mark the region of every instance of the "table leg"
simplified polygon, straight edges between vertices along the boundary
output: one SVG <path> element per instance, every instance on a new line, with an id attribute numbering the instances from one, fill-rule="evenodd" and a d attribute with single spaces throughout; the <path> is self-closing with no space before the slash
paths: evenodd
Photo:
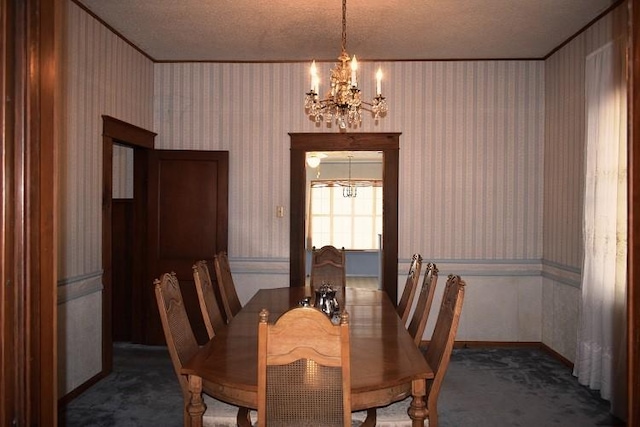
<path id="1" fill-rule="evenodd" d="M 426 391 L 426 380 L 422 379 L 420 380 L 412 380 L 412 399 L 408 413 L 412 421 L 412 427 L 424 427 L 424 422 L 427 418 L 428 412 L 425 401 Z"/>
<path id="2" fill-rule="evenodd" d="M 189 375 L 188 377 L 190 397 L 185 409 L 185 427 L 203 427 L 203 415 L 206 410 L 206 406 L 202 398 L 202 381 L 201 377 L 194 375 Z"/>

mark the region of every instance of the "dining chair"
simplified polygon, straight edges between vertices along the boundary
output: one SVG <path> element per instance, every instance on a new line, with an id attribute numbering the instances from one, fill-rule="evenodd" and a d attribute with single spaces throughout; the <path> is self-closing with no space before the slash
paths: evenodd
<path id="1" fill-rule="evenodd" d="M 214 262 L 217 281 L 226 318 L 227 323 L 241 310 L 242 306 L 239 300 L 231 272 L 227 254 L 225 251 L 221 251 L 214 256 Z"/>
<path id="2" fill-rule="evenodd" d="M 426 263 L 423 280 L 414 311 L 409 324 L 407 328 L 410 334 L 414 339 L 415 344 L 419 347 L 422 339 L 432 304 L 438 277 L 438 269 L 434 263 Z"/>
<path id="3" fill-rule="evenodd" d="M 422 258 L 420 254 L 416 253 L 412 257 L 401 298 L 397 306 L 397 314 L 401 317 L 403 325 L 406 325 L 411 309 L 417 286 L 419 280 L 422 262 Z"/>
<path id="4" fill-rule="evenodd" d="M 434 329 L 424 357 L 433 371 L 433 380 L 427 381 L 427 407 L 429 423 L 429 427 L 438 427 L 438 397 L 447 369 L 458 330 L 464 297 L 465 283 L 459 276 L 450 274 L 447 280 L 442 297 L 442 301 Z"/>
<path id="5" fill-rule="evenodd" d="M 341 250 L 331 245 L 327 245 L 317 249 L 313 246 L 312 253 L 312 258 L 310 280 L 310 286 L 312 287 L 320 285 L 324 282 L 336 286 L 346 286 L 346 270 L 345 251 L 344 246 Z"/>
<path id="6" fill-rule="evenodd" d="M 206 260 L 198 260 L 192 267 L 194 280 L 198 297 L 200 308 L 209 339 L 213 338 L 218 331 L 225 326 L 225 321 L 217 300 Z"/>
<path id="7" fill-rule="evenodd" d="M 260 312 L 258 327 L 258 427 L 273 426 L 292 427 L 310 426 L 337 427 L 351 427 L 350 348 L 348 314 L 344 311 L 340 317 L 340 323 L 336 325 L 322 312 L 312 307 L 297 307 L 286 312 L 273 323 L 269 324 L 269 313 L 265 308 Z"/>
<path id="8" fill-rule="evenodd" d="M 426 269 L 418 299 L 411 320 L 407 329 L 418 347 L 421 341 L 432 302 L 436 283 L 438 275 L 438 270 L 434 263 L 427 263 Z M 415 254 L 412 259 L 412 264 L 410 268 L 405 287 L 412 286 L 413 278 L 419 276 L 420 264 L 422 260 L 419 254 Z M 378 414 L 379 409 L 368 409 L 365 421 L 374 425 L 389 415 L 390 409 L 382 409 L 382 414 Z M 396 420 L 398 410 L 393 409 L 393 419 Z M 405 298 L 404 292 L 401 301 Z M 408 298 L 412 300 L 413 296 Z"/>
<path id="9" fill-rule="evenodd" d="M 163 274 L 160 279 L 154 281 L 156 299 L 168 350 L 182 391 L 184 402 L 183 411 L 184 425 L 189 425 L 189 415 L 186 409 L 190 396 L 187 376 L 181 373 L 182 366 L 197 352 L 199 347 L 189 321 L 176 274 L 172 272 Z M 251 426 L 248 408 L 240 408 L 217 401 L 215 406 L 224 410 L 237 412 L 236 421 L 240 426 L 247 427 Z M 213 385 L 203 380 L 202 388 L 204 393 L 212 396 L 209 390 L 213 390 Z"/>
<path id="10" fill-rule="evenodd" d="M 427 393 L 425 400 L 427 411 L 428 427 L 438 427 L 437 400 L 449 363 L 457 331 L 464 298 L 465 283 L 458 275 L 449 275 L 445 288 L 436 324 L 424 356 L 434 373 L 434 378 L 427 381 Z M 406 413 L 411 401 L 411 397 L 381 408 L 366 410 L 366 421 L 372 425 L 398 425 L 398 414 Z"/>

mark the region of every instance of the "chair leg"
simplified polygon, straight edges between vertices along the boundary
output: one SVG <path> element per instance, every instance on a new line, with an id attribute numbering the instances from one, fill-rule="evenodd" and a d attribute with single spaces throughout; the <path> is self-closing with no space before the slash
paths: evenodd
<path id="1" fill-rule="evenodd" d="M 250 427 L 252 426 L 251 421 L 249 408 L 241 407 L 238 410 L 237 419 L 237 423 L 238 427 Z"/>
<path id="2" fill-rule="evenodd" d="M 437 427 L 438 425 L 437 400 L 433 401 L 429 400 L 428 405 L 428 426 L 431 427 Z"/>
<path id="3" fill-rule="evenodd" d="M 375 427 L 377 419 L 377 415 L 376 408 L 372 408 L 367 410 L 367 415 L 365 419 L 360 426 L 361 427 Z"/>

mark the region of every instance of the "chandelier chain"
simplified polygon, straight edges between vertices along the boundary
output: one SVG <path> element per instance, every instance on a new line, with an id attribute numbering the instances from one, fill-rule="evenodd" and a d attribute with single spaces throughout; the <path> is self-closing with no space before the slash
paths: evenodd
<path id="1" fill-rule="evenodd" d="M 342 41 L 341 39 L 342 45 L 342 52 L 346 52 L 347 35 L 346 32 L 346 0 L 342 0 Z"/>

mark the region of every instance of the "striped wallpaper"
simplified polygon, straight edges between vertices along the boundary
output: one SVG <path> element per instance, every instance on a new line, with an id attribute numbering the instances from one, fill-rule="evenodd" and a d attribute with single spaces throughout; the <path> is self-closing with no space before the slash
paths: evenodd
<path id="1" fill-rule="evenodd" d="M 566 46 L 547 60 L 545 65 L 546 81 L 545 101 L 546 105 L 545 126 L 544 215 L 544 262 L 574 270 L 582 268 L 583 247 L 582 242 L 582 224 L 584 169 L 585 129 L 584 69 L 585 59 L 587 55 L 615 38 L 622 36 L 626 30 L 626 5 L 623 4 L 577 37 Z"/>
<path id="2" fill-rule="evenodd" d="M 64 167 L 59 168 L 59 259 L 58 273 L 61 280 L 101 271 L 101 203 L 102 181 L 102 115 L 110 115 L 148 129 L 153 129 L 153 63 L 138 52 L 73 3 L 67 0 L 65 9 L 66 29 L 63 57 L 64 88 L 62 92 L 66 121 L 63 125 L 65 137 L 59 142 L 59 157 Z"/>
<path id="3" fill-rule="evenodd" d="M 386 76 L 382 87 L 390 103 L 389 115 L 377 123 L 366 116 L 361 131 L 382 132 L 400 132 L 399 258 L 408 258 L 416 251 L 428 259 L 540 260 L 542 253 L 542 185 L 544 126 L 544 63 L 540 61 L 475 61 L 471 62 L 417 62 L 361 64 L 364 94 L 371 94 L 373 79 L 368 82 L 364 76 L 381 66 Z M 230 150 L 230 212 L 229 251 L 231 258 L 289 257 L 289 218 L 275 218 L 275 205 L 289 205 L 289 132 L 336 132 L 336 127 L 317 126 L 303 114 L 303 94 L 307 87 L 308 64 L 228 64 L 183 63 L 179 64 L 155 64 L 154 116 L 158 147 L 174 149 Z M 331 64 L 323 64 L 325 77 Z"/>

